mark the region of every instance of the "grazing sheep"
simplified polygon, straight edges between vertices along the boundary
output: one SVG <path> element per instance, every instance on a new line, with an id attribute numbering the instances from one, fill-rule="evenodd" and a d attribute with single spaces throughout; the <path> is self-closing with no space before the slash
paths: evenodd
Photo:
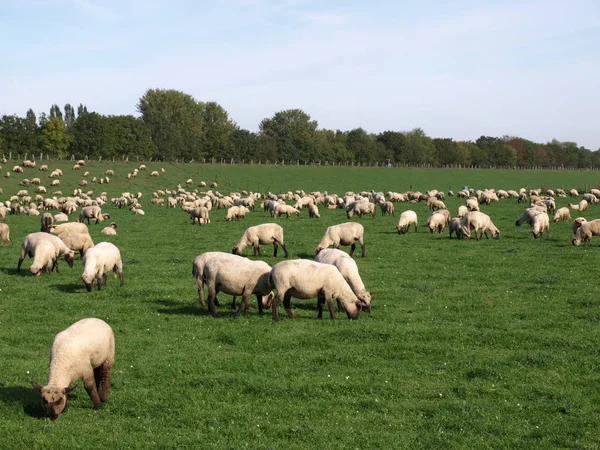
<path id="1" fill-rule="evenodd" d="M 53 216 L 54 223 L 55 222 L 68 222 L 69 219 L 67 214 L 63 213 L 58 213 Z M 51 230 L 48 231 L 51 232 Z"/>
<path id="2" fill-rule="evenodd" d="M 437 230 L 438 233 L 442 233 L 444 230 L 448 222 L 447 218 L 445 215 L 438 212 L 434 212 L 427 220 L 426 225 L 430 230 L 431 234 L 432 233 Z"/>
<path id="3" fill-rule="evenodd" d="M 366 306 L 366 309 L 370 311 L 372 296 L 372 292 L 367 291 L 359 274 L 358 267 L 355 261 L 346 253 L 338 249 L 324 249 L 315 256 L 315 261 L 326 264 L 330 264 L 336 266 L 355 294 L 361 303 Z"/>
<path id="4" fill-rule="evenodd" d="M 418 221 L 416 211 L 408 210 L 401 213 L 399 220 L 398 227 L 397 225 L 398 234 L 404 234 L 408 232 L 411 224 L 414 226 L 415 232 L 417 232 Z"/>
<path id="5" fill-rule="evenodd" d="M 113 222 L 108 226 L 106 227 L 101 230 L 101 234 L 108 235 L 117 235 L 116 228 L 117 228 L 117 224 L 114 222 Z"/>
<path id="6" fill-rule="evenodd" d="M 297 209 L 289 205 L 285 204 L 281 204 L 277 203 L 274 208 L 273 215 L 273 217 L 280 217 L 278 216 L 285 215 L 289 220 L 290 215 L 300 215 L 300 211 Z"/>
<path id="7" fill-rule="evenodd" d="M 469 235 L 469 231 L 468 231 L 466 222 L 463 218 L 459 217 L 455 217 L 450 221 L 449 226 L 449 237 L 451 240 L 453 232 L 459 240 L 464 238 L 464 237 Z"/>
<path id="8" fill-rule="evenodd" d="M 203 276 L 204 270 L 204 266 L 209 259 L 215 256 L 222 254 L 222 252 L 205 252 L 195 258 L 192 267 L 192 275 L 196 278 L 198 286 L 198 294 L 200 303 L 202 307 L 206 306 L 204 299 L 204 281 Z M 215 296 L 215 304 L 218 305 L 218 303 Z"/>
<path id="9" fill-rule="evenodd" d="M 272 268 L 264 261 L 253 261 L 245 257 L 224 253 L 218 253 L 207 259 L 203 267 L 202 280 L 207 285 L 208 291 L 209 309 L 212 315 L 216 316 L 215 305 L 215 298 L 219 292 L 242 297 L 237 313 L 239 316 L 243 309 L 247 311 L 249 307 L 249 299 L 250 295 L 256 295 L 259 313 L 262 314 L 263 307 L 269 307 L 274 296 L 268 280 Z M 201 288 L 199 283 L 199 293 Z"/>
<path id="10" fill-rule="evenodd" d="M 443 209 L 447 209 L 446 205 L 440 200 L 434 197 L 430 197 L 427 202 L 427 206 L 433 211 Z"/>
<path id="11" fill-rule="evenodd" d="M 498 239 L 500 234 L 499 230 L 493 223 L 488 215 L 484 213 L 477 211 L 471 211 L 464 219 L 466 224 L 468 224 L 468 235 L 470 238 L 470 231 L 473 230 L 475 231 L 475 237 L 478 241 L 484 233 L 487 239 L 488 237 L 489 239 L 487 231 L 490 230 L 494 239 Z M 480 232 L 478 236 L 478 231 Z"/>
<path id="12" fill-rule="evenodd" d="M 243 206 L 231 206 L 227 211 L 225 220 L 228 221 L 238 220 L 244 217 L 247 212 L 249 212 L 249 209 Z"/>
<path id="13" fill-rule="evenodd" d="M 49 232 L 51 227 L 52 226 L 54 222 L 54 218 L 52 214 L 48 213 L 44 213 L 41 217 L 41 230 L 39 231 L 45 232 Z"/>
<path id="14" fill-rule="evenodd" d="M 150 176 L 157 177 L 159 176 L 159 172 L 157 171 L 152 171 L 150 175 Z"/>
<path id="15" fill-rule="evenodd" d="M 594 219 L 596 220 L 582 222 L 576 232 L 574 237 L 572 241 L 573 245 L 578 246 L 582 242 L 587 242 L 587 246 L 591 246 L 592 236 L 600 236 L 600 219 Z"/>
<path id="16" fill-rule="evenodd" d="M 515 225 L 518 226 L 525 222 L 531 227 L 533 227 L 533 220 L 536 215 L 540 212 L 547 212 L 539 207 L 535 206 L 525 209 L 521 216 L 516 220 Z"/>
<path id="17" fill-rule="evenodd" d="M 87 233 L 77 233 L 68 232 L 57 235 L 65 244 L 69 248 L 74 251 L 79 251 L 80 257 L 82 260 L 85 254 L 90 248 L 94 246 L 91 236 Z"/>
<path id="18" fill-rule="evenodd" d="M 464 205 L 460 205 L 458 209 L 457 217 L 461 218 L 467 215 L 469 211 L 469 209 Z"/>
<path id="19" fill-rule="evenodd" d="M 130 209 L 134 214 L 135 215 L 145 215 L 145 211 L 139 208 L 137 208 L 134 206 L 133 205 Z"/>
<path id="20" fill-rule="evenodd" d="M 79 321 L 57 334 L 53 342 L 51 351 L 48 383 L 43 387 L 32 380 L 32 386 L 41 393 L 41 401 L 44 412 L 50 419 L 55 420 L 65 409 L 67 402 L 67 394 L 77 387 L 69 385 L 82 377 L 84 386 L 94 406 L 98 409 L 109 397 L 111 370 L 114 364 L 115 352 L 114 334 L 110 326 L 100 319 L 94 318 L 87 318 Z"/>
<path id="21" fill-rule="evenodd" d="M 345 223 L 328 227 L 324 235 L 316 248 L 316 254 L 327 247 L 332 246 L 337 249 L 341 245 L 346 246 L 350 244 L 351 248 L 349 253 L 351 257 L 355 250 L 357 240 L 361 246 L 361 253 L 362 257 L 366 257 L 366 247 L 364 241 L 364 228 L 361 224 L 352 222 Z"/>
<path id="22" fill-rule="evenodd" d="M 569 196 L 574 197 L 578 197 L 579 195 L 578 190 L 576 189 L 570 189 L 569 192 Z"/>
<path id="23" fill-rule="evenodd" d="M 210 223 L 209 211 L 206 207 L 200 206 L 202 207 L 193 208 L 190 212 L 190 217 L 193 225 L 196 221 L 199 225 L 206 224 Z"/>
<path id="24" fill-rule="evenodd" d="M 48 169 L 48 165 L 44 164 L 40 166 L 39 170 L 42 171 L 48 171 L 49 167 Z"/>
<path id="25" fill-rule="evenodd" d="M 392 202 L 390 201 L 383 202 L 383 201 L 379 203 L 381 210 L 381 212 L 382 216 L 386 214 L 393 216 L 394 216 L 394 206 Z"/>
<path id="26" fill-rule="evenodd" d="M 40 270 L 45 268 L 51 272 L 56 268 L 58 273 L 58 267 L 57 262 L 60 257 L 64 258 L 72 269 L 74 262 L 74 252 L 68 248 L 60 238 L 51 234 L 43 232 L 29 233 L 23 241 L 20 251 L 20 257 L 18 262 L 17 271 L 19 274 L 22 263 L 26 256 L 33 257 L 34 261 L 30 270 L 33 274 L 38 275 Z M 49 251 L 47 245 L 41 244 L 48 241 L 52 246 L 52 252 Z M 40 254 L 37 249 L 39 247 L 43 249 Z M 49 262 L 53 263 L 49 268 L 48 265 Z M 38 262 L 35 258 L 38 253 Z"/>
<path id="27" fill-rule="evenodd" d="M 562 222 L 566 221 L 571 220 L 570 212 L 569 208 L 565 207 L 560 207 L 556 212 L 553 219 L 554 222 Z"/>
<path id="28" fill-rule="evenodd" d="M 470 212 L 471 211 L 479 211 L 479 206 L 477 198 L 473 197 L 469 198 L 468 198 L 466 202 L 466 205 Z"/>
<path id="29" fill-rule="evenodd" d="M 232 253 L 236 255 L 241 255 L 246 246 L 252 246 L 254 251 L 254 256 L 260 255 L 260 245 L 267 245 L 272 244 L 274 248 L 274 257 L 277 257 L 278 249 L 278 245 L 281 245 L 286 258 L 288 257 L 288 252 L 284 242 L 283 229 L 280 225 L 273 223 L 267 223 L 247 228 L 237 244 L 232 249 Z"/>
<path id="30" fill-rule="evenodd" d="M 531 227 L 532 229 L 532 233 L 534 238 L 543 237 L 543 232 L 546 231 L 548 239 L 550 237 L 549 224 L 549 215 L 545 212 L 539 212 L 533 217 L 533 222 Z"/>
<path id="31" fill-rule="evenodd" d="M 291 308 L 291 297 L 306 299 L 318 297 L 318 318 L 322 318 L 323 304 L 327 302 L 331 319 L 334 319 L 333 298 L 345 310 L 349 319 L 357 319 L 359 315 L 362 304 L 337 268 L 331 265 L 313 261 L 299 259 L 280 262 L 272 268 L 269 278 L 270 287 L 277 290 L 277 294 L 273 300 L 273 320 L 279 320 L 278 309 L 279 302 L 283 301 L 284 307 L 290 319 L 296 318 Z"/>
<path id="32" fill-rule="evenodd" d="M 366 214 L 371 214 L 374 220 L 376 216 L 376 205 L 365 200 L 359 200 L 361 201 L 356 201 L 348 206 L 347 211 L 347 218 L 351 218 L 355 213 L 359 218 Z"/>
<path id="33" fill-rule="evenodd" d="M 581 200 L 578 205 L 574 205 L 570 203 L 569 202 L 569 207 L 574 210 L 578 211 L 583 212 L 587 211 L 588 207 L 588 202 L 585 200 Z"/>
<path id="34" fill-rule="evenodd" d="M 102 214 L 101 207 L 94 205 L 92 206 L 87 206 L 81 209 L 80 216 L 78 221 L 83 223 L 86 219 L 89 226 L 90 219 L 94 219 L 96 224 L 106 219 L 110 218 L 110 215 L 106 214 Z"/>
<path id="35" fill-rule="evenodd" d="M 307 206 L 308 214 L 310 218 L 320 218 L 319 210 L 317 206 L 313 203 L 312 203 Z"/>
<path id="36" fill-rule="evenodd" d="M 86 225 L 82 223 L 78 222 L 66 222 L 68 223 L 63 223 L 56 225 L 52 225 L 50 228 L 50 233 L 57 235 L 67 232 L 84 233 L 90 233 Z"/>
<path id="37" fill-rule="evenodd" d="M 582 217 L 577 217 L 572 223 L 572 231 L 575 235 L 581 224 L 587 221 L 586 219 Z"/>
<path id="38" fill-rule="evenodd" d="M 13 242 L 10 238 L 10 231 L 9 226 L 5 223 L 0 223 L 0 238 L 2 241 L 1 245 L 4 246 L 6 242 L 10 242 L 12 246 Z"/>
<path id="39" fill-rule="evenodd" d="M 108 272 L 113 271 L 115 278 L 118 274 L 120 277 L 120 286 L 124 286 L 124 277 L 121 257 L 119 249 L 113 244 L 108 242 L 101 242 L 88 250 L 83 258 L 84 272 L 80 278 L 86 286 L 88 292 L 92 290 L 94 280 L 96 280 L 99 291 L 102 285 L 106 285 Z"/>

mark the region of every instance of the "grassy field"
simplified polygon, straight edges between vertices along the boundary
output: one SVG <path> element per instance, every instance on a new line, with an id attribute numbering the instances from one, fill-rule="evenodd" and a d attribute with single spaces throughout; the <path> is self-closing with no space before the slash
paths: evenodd
<path id="1" fill-rule="evenodd" d="M 355 258 L 367 288 L 374 291 L 372 312 L 350 322 L 339 312 L 335 320 L 317 320 L 316 300 L 291 300 L 298 319 L 273 322 L 270 311 L 260 317 L 253 302 L 250 311 L 238 318 L 224 305 L 215 319 L 200 307 L 191 268 L 194 257 L 206 251 L 230 251 L 247 226 L 274 221 L 258 208 L 239 223 L 224 222 L 225 210 L 213 210 L 209 226 L 192 226 L 186 212 L 147 205 L 145 217 L 110 206 L 104 208 L 118 224 L 118 235 L 109 239 L 120 248 L 124 263 L 125 287 L 110 277 L 105 290 L 88 293 L 78 278 L 83 271 L 78 256 L 74 270 L 61 261 L 59 274 L 34 277 L 27 272 L 31 259 L 24 261 L 22 274 L 16 273 L 20 244 L 27 233 L 39 231 L 39 217 L 7 216 L 14 245 L 0 248 L 0 431 L 2 448 L 356 448 L 565 448 L 598 449 L 600 421 L 600 359 L 599 340 L 600 304 L 596 270 L 600 238 L 590 248 L 571 246 L 571 223 L 551 224 L 551 238 L 534 240 L 527 227 L 514 226 L 524 207 L 509 199 L 483 208 L 502 232 L 500 240 L 460 241 L 420 229 L 401 236 L 395 232 L 399 211 L 414 209 L 423 225 L 429 214 L 425 205 L 397 204 L 396 216 L 358 219 L 366 228 L 367 258 Z M 166 172 L 156 179 L 148 174 L 162 165 L 152 164 L 134 180 L 125 178 L 133 163 L 89 163 L 90 177 L 99 176 L 109 167 L 117 172 L 109 185 L 90 184 L 96 195 L 105 190 L 110 198 L 124 191 L 141 192 L 146 205 L 153 189 L 173 188 L 189 179 L 219 182 L 219 192 L 242 190 L 281 192 L 294 189 L 343 191 L 430 189 L 552 187 L 588 189 L 600 183 L 599 172 L 575 172 L 192 165 L 164 165 Z M 39 395 L 28 382 L 47 383 L 49 351 L 55 333 L 85 316 L 105 319 L 115 330 L 117 352 L 110 399 L 103 409 L 95 411 L 81 383 L 71 395 L 67 411 L 55 422 L 41 418 Z M 299 217 L 281 221 L 291 258 L 311 258 L 326 226 L 347 221 L 343 210 L 321 210 L 321 219 L 309 219 L 305 210 Z M 60 189 L 70 194 L 84 174 L 64 163 L 49 164 L 64 169 Z M 16 192 L 22 175 L 0 180 L 3 201 Z M 108 239 L 99 233 L 104 224 L 89 226 L 95 243 Z M 451 197 L 446 202 L 453 215 L 463 201 Z M 47 173 L 27 168 L 24 177 L 47 177 Z M 582 215 L 589 219 L 599 217 L 597 205 Z M 263 259 L 273 265 L 272 249 L 265 246 Z M 565 206 L 569 199 L 557 199 L 557 207 Z"/>

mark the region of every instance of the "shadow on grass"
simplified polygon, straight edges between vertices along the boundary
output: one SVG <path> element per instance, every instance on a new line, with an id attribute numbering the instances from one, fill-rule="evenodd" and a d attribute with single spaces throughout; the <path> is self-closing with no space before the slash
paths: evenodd
<path id="1" fill-rule="evenodd" d="M 33 387 L 19 386 L 11 386 L 7 387 L 0 387 L 0 402 L 8 404 L 15 403 L 20 403 L 23 407 L 23 411 L 28 415 L 35 418 L 44 418 L 45 416 L 40 403 L 40 395 Z"/>
<path id="2" fill-rule="evenodd" d="M 208 307 L 201 307 L 199 303 L 189 304 L 184 304 L 176 301 L 163 299 L 152 301 L 156 304 L 164 307 L 158 308 L 157 312 L 162 314 L 179 315 L 195 315 L 210 316 L 210 312 L 208 311 Z M 230 308 L 231 302 L 229 301 L 222 301 L 220 305 L 216 305 L 217 318 L 221 317 L 226 318 L 224 317 L 235 318 L 237 315 L 237 308 L 234 310 Z M 241 316 L 243 316 L 256 310 L 251 308 L 249 312 L 243 312 Z M 239 298 L 237 303 L 239 306 Z"/>
<path id="3" fill-rule="evenodd" d="M 8 275 L 26 277 L 27 276 L 33 276 L 29 271 L 28 269 L 21 269 L 20 273 L 18 272 L 16 268 L 4 268 L 0 270 L 3 274 L 4 274 Z"/>
<path id="4" fill-rule="evenodd" d="M 64 293 L 72 293 L 70 294 L 76 293 L 83 292 L 87 291 L 86 287 L 82 284 L 57 284 L 52 287 L 54 287 Z"/>

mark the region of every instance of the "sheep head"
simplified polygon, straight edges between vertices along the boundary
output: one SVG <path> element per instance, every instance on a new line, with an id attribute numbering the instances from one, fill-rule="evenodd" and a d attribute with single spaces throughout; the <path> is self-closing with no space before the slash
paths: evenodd
<path id="1" fill-rule="evenodd" d="M 74 258 L 75 254 L 73 250 L 70 250 L 70 251 L 64 254 L 64 258 L 70 268 L 73 268 L 74 264 Z"/>
<path id="2" fill-rule="evenodd" d="M 94 278 L 92 277 L 89 282 L 82 276 L 78 279 L 83 281 L 85 285 L 88 292 L 91 292 L 93 287 L 94 282 Z"/>
<path id="3" fill-rule="evenodd" d="M 371 292 L 365 291 L 365 292 L 358 294 L 357 297 L 359 301 L 360 307 L 363 310 L 370 312 L 371 308 L 372 294 Z"/>
<path id="4" fill-rule="evenodd" d="M 240 255 L 240 251 L 238 246 L 234 246 L 232 249 L 232 253 L 235 255 Z"/>
<path id="5" fill-rule="evenodd" d="M 33 381 L 31 383 L 33 387 L 41 393 L 41 405 L 44 412 L 51 420 L 55 420 L 65 409 L 67 402 L 67 394 L 76 388 L 77 385 L 70 387 L 63 388 L 56 386 L 45 386 L 43 387 Z"/>
<path id="6" fill-rule="evenodd" d="M 273 291 L 271 291 L 268 295 L 262 296 L 261 301 L 263 308 L 268 309 L 270 309 L 272 302 L 273 298 L 274 300 L 275 295 Z"/>

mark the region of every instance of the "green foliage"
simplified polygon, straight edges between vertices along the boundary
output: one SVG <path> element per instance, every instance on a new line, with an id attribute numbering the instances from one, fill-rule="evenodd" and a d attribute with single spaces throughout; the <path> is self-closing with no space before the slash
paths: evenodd
<path id="1" fill-rule="evenodd" d="M 271 118 L 265 119 L 260 123 L 259 129 L 262 135 L 274 139 L 277 147 L 277 156 L 287 161 L 294 161 L 298 160 L 307 161 L 314 160 L 316 156 L 316 132 L 318 124 L 317 121 L 311 120 L 310 116 L 300 109 L 292 109 L 278 112 Z"/>
<path id="2" fill-rule="evenodd" d="M 62 118 L 56 117 L 50 117 L 41 128 L 40 133 L 40 147 L 44 154 L 59 158 L 63 158 L 67 156 L 69 147 L 71 140 L 71 136 L 66 131 L 65 123 Z"/>

